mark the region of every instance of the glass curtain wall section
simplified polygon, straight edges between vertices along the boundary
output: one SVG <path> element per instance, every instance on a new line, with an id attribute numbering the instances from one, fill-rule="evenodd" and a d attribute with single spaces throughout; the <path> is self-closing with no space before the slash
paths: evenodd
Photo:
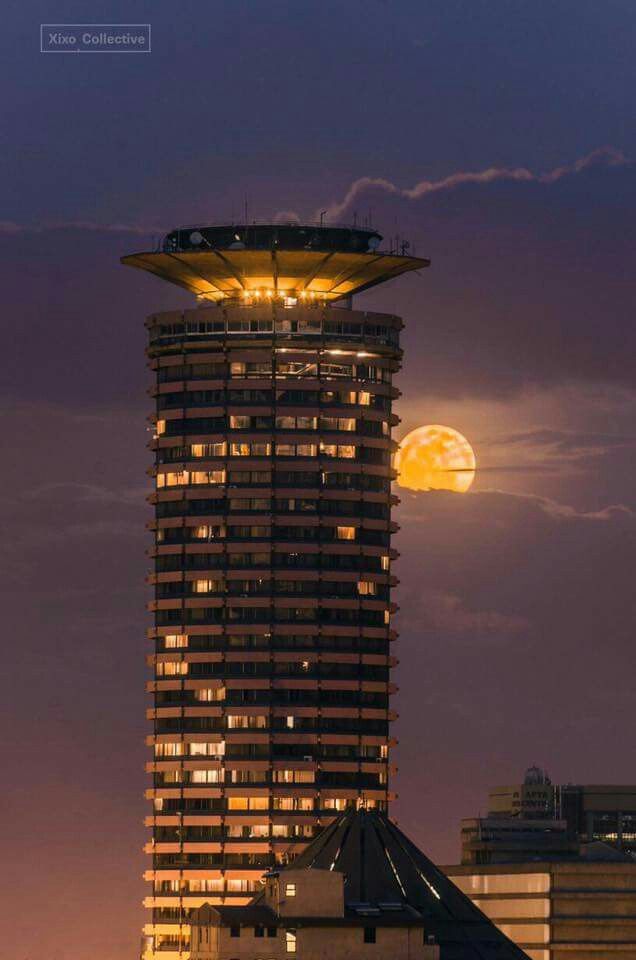
<path id="1" fill-rule="evenodd" d="M 322 306 L 286 307 L 275 303 L 211 307 L 153 315 L 147 322 L 155 409 L 152 417 L 153 483 L 152 611 L 149 761 L 149 890 L 146 956 L 188 956 L 190 910 L 204 903 L 244 903 L 258 890 L 261 873 L 294 857 L 340 810 L 353 803 L 385 810 L 389 802 L 392 640 L 392 532 L 392 482 L 394 376 L 400 366 L 399 317 Z"/>

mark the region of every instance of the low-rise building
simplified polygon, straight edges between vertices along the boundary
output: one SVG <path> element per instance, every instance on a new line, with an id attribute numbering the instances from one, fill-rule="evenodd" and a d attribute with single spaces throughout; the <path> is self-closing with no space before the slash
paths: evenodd
<path id="1" fill-rule="evenodd" d="M 191 960 L 320 960 L 528 960 L 525 954 L 381 812 L 350 809 L 325 829 L 289 867 L 266 874 L 262 891 L 245 907 L 205 904 L 192 912 Z"/>
<path id="2" fill-rule="evenodd" d="M 465 865 L 444 868 L 447 874 L 500 929 L 520 946 L 532 960 L 636 960 L 636 861 L 604 844 L 594 843 L 582 848 L 582 855 L 571 860 L 499 864 Z"/>
<path id="3" fill-rule="evenodd" d="M 487 820 L 517 819 L 527 821 L 545 820 L 564 823 L 572 841 L 584 843 L 599 841 L 610 844 L 619 850 L 636 854 L 636 785 L 553 784 L 546 772 L 537 766 L 531 766 L 526 772 L 522 783 L 494 787 L 489 791 Z M 492 862 L 496 861 L 465 859 L 461 862 Z M 546 852 L 541 845 L 536 852 L 539 857 Z"/>
<path id="4" fill-rule="evenodd" d="M 515 862 L 521 862 L 537 859 L 558 859 L 567 858 L 577 854 L 579 849 L 578 839 L 572 835 L 565 820 L 531 819 L 516 817 L 499 817 L 490 816 L 483 818 L 467 818 L 461 820 L 461 861 L 463 865 Z"/>

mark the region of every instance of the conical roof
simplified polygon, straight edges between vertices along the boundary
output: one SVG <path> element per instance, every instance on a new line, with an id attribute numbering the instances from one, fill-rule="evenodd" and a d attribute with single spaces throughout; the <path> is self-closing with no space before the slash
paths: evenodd
<path id="1" fill-rule="evenodd" d="M 527 960 L 527 955 L 501 932 L 418 848 L 384 813 L 349 808 L 321 833 L 287 869 L 311 868 L 335 870 L 345 875 L 345 910 L 366 913 L 370 909 L 379 909 L 380 913 L 406 905 L 422 916 L 426 933 L 433 935 L 440 946 L 441 960 Z"/>

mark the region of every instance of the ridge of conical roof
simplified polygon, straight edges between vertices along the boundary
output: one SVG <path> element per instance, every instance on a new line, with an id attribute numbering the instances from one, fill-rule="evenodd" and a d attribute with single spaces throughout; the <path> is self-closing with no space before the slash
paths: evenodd
<path id="1" fill-rule="evenodd" d="M 345 875 L 344 893 L 346 909 L 355 909 L 359 905 L 406 904 L 422 916 L 427 934 L 432 934 L 440 946 L 441 960 L 527 960 L 527 955 L 501 932 L 475 905 L 384 813 L 350 808 L 322 831 L 286 869 L 293 870 L 308 868 L 335 870 Z"/>

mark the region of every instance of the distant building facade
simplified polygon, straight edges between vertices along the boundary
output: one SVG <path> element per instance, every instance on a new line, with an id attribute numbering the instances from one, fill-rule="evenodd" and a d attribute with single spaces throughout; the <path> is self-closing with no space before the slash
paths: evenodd
<path id="1" fill-rule="evenodd" d="M 609 844 L 618 850 L 636 855 L 636 786 L 608 785 L 554 785 L 544 770 L 534 766 L 527 770 L 523 783 L 492 788 L 489 793 L 488 816 L 462 820 L 462 863 L 469 865 L 567 857 L 576 853 L 579 845 L 598 841 Z"/>
<path id="2" fill-rule="evenodd" d="M 566 821 L 571 832 L 583 842 L 603 841 L 624 852 L 636 855 L 636 786 L 608 785 L 566 785 L 556 788 L 556 804 Z"/>
<path id="3" fill-rule="evenodd" d="M 576 858 L 570 861 L 513 863 L 447 867 L 447 876 L 511 939 L 533 960 L 636 960 L 636 861 L 602 844 L 592 844 L 596 856 Z M 605 855 L 599 855 L 598 848 L 605 846 Z"/>
<path id="4" fill-rule="evenodd" d="M 520 862 L 544 858 L 553 860 L 570 857 L 578 852 L 579 843 L 571 834 L 565 820 L 532 819 L 490 816 L 485 818 L 462 819 L 461 824 L 461 862 L 465 865 Z"/>
<path id="5" fill-rule="evenodd" d="M 553 818 L 555 814 L 555 789 L 547 773 L 537 766 L 532 766 L 526 770 L 523 783 L 510 786 L 494 787 L 489 791 L 489 814 L 495 816 L 534 818 Z"/>

